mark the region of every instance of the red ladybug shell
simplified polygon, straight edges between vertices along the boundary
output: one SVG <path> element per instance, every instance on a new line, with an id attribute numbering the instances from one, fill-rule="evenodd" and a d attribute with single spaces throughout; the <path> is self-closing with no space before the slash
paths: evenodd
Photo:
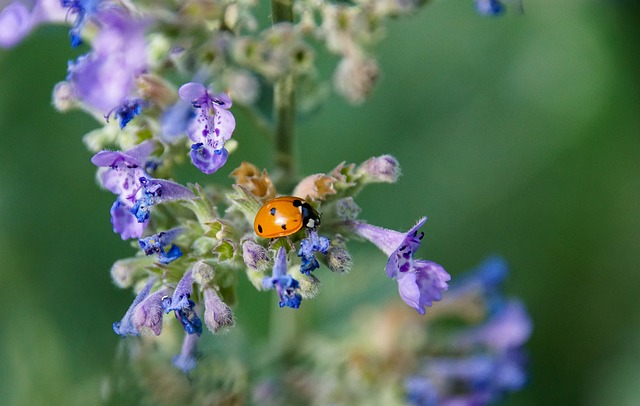
<path id="1" fill-rule="evenodd" d="M 303 199 L 293 196 L 282 196 L 267 201 L 259 210 L 256 215 L 254 222 L 254 230 L 257 235 L 264 238 L 274 238 L 286 236 L 294 234 L 304 226 L 310 228 L 316 228 L 320 222 L 320 218 L 316 210 L 308 203 Z"/>

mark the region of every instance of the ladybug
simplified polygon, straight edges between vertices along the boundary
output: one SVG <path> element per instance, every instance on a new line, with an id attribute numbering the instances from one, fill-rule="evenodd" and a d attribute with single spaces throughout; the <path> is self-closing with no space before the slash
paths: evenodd
<path id="1" fill-rule="evenodd" d="M 254 230 L 257 235 L 264 238 L 276 238 L 291 235 L 300 230 L 303 226 L 310 229 L 317 228 L 320 224 L 320 214 L 307 202 L 301 198 L 293 196 L 281 196 L 267 201 L 257 212 L 254 222 Z"/>

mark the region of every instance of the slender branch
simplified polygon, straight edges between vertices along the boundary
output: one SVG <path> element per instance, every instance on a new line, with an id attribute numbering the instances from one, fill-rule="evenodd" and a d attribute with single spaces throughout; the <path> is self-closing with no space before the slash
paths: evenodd
<path id="1" fill-rule="evenodd" d="M 295 73 L 291 71 L 278 80 L 274 86 L 274 107 L 275 129 L 275 171 L 271 174 L 276 187 L 281 190 L 288 190 L 293 186 L 296 177 L 295 144 Z M 272 24 L 283 22 L 293 22 L 293 0 L 272 0 Z"/>

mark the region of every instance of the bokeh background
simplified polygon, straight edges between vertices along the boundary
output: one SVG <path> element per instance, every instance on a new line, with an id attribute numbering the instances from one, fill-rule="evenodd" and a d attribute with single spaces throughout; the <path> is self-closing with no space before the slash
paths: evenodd
<path id="1" fill-rule="evenodd" d="M 525 14 L 518 13 L 512 2 L 503 18 L 485 18 L 475 14 L 471 0 L 435 1 L 415 16 L 394 20 L 378 50 L 382 76 L 370 100 L 356 108 L 334 95 L 322 110 L 302 120 L 298 128 L 301 172 L 327 171 L 341 161 L 356 162 L 388 152 L 399 159 L 404 173 L 397 184 L 372 186 L 361 194 L 362 217 L 383 226 L 406 230 L 421 215 L 429 215 L 421 256 L 441 263 L 454 277 L 491 254 L 501 254 L 512 266 L 507 292 L 524 300 L 536 326 L 527 348 L 531 356 L 530 382 L 524 390 L 505 399 L 504 405 L 640 405 L 640 209 L 640 41 L 639 8 L 633 1 L 557 0 L 525 1 Z M 78 111 L 60 115 L 50 106 L 50 90 L 66 75 L 66 63 L 80 52 L 69 48 L 66 27 L 41 27 L 19 46 L 0 55 L 0 403 L 10 405 L 94 404 L 103 388 L 103 378 L 111 369 L 120 338 L 113 334 L 110 323 L 121 318 L 132 298 L 130 291 L 119 290 L 110 282 L 109 268 L 116 259 L 134 254 L 132 248 L 112 233 L 108 214 L 114 196 L 99 189 L 81 136 L 99 124 Z M 343 294 L 362 280 L 375 280 L 376 296 L 358 288 L 351 301 L 398 300 L 395 283 L 384 279 L 382 254 L 366 251 L 364 244 L 353 244 L 356 264 L 350 275 L 340 280 Z M 226 168 L 248 159 L 265 168 L 271 164 L 269 146 L 239 114 L 235 137 L 241 146 Z M 271 297 L 242 288 L 237 313 L 238 322 L 258 341 L 268 322 L 254 312 L 256 306 L 274 306 Z M 338 276 L 326 273 L 320 276 L 327 283 L 318 301 L 308 305 L 309 316 L 325 322 L 350 309 L 331 307 L 331 285 Z M 226 169 L 209 179 L 228 183 Z M 196 169 L 185 172 L 183 181 L 197 177 Z"/>

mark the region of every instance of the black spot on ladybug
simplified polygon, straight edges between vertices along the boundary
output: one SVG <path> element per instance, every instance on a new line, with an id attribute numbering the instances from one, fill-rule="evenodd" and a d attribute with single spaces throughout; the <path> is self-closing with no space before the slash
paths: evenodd
<path id="1" fill-rule="evenodd" d="M 258 225 L 258 230 L 261 234 L 263 231 L 262 226 L 260 225 Z"/>
<path id="2" fill-rule="evenodd" d="M 275 216 L 276 212 L 276 208 L 274 207 L 270 209 L 270 214 L 273 216 Z"/>
<path id="3" fill-rule="evenodd" d="M 294 199 L 296 200 L 292 200 L 294 201 L 292 202 L 294 207 L 298 207 L 302 206 L 302 201 L 298 199 Z"/>
<path id="4" fill-rule="evenodd" d="M 286 231 L 287 227 L 286 229 L 286 224 L 282 224 L 281 228 Z"/>

